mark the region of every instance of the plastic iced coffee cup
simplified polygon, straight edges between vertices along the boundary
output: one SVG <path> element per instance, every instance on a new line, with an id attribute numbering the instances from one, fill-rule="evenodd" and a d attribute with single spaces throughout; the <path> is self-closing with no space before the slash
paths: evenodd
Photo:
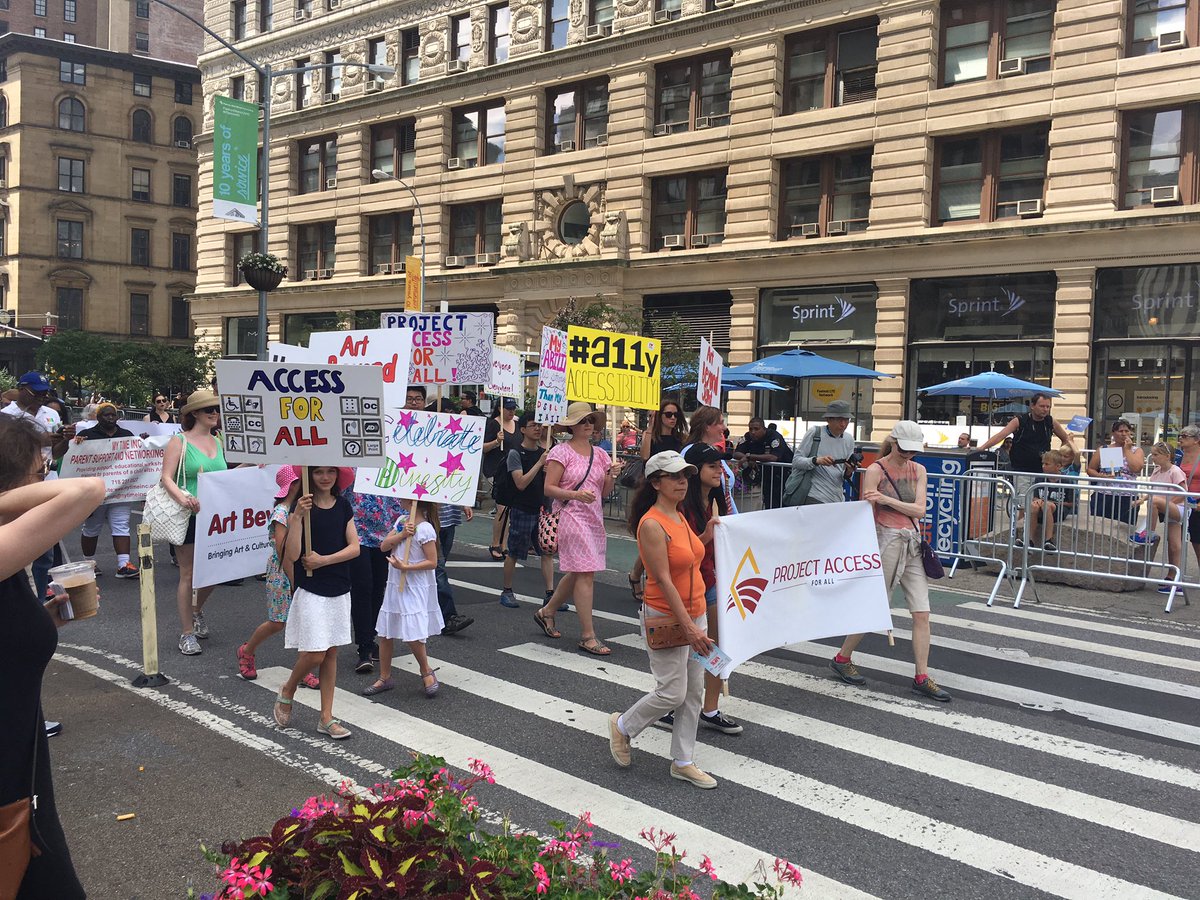
<path id="1" fill-rule="evenodd" d="M 98 611 L 98 587 L 96 581 L 94 562 L 86 561 L 61 565 L 50 569 L 50 578 L 65 588 L 69 596 L 75 619 L 82 619 L 95 616 Z"/>

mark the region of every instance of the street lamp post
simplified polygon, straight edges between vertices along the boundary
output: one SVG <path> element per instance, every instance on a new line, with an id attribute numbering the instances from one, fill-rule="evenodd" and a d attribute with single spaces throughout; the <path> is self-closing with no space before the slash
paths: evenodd
<path id="1" fill-rule="evenodd" d="M 323 65 L 310 65 L 273 70 L 269 63 L 259 64 L 247 56 L 225 39 L 188 13 L 167 0 L 153 0 L 190 21 L 249 66 L 261 79 L 265 96 L 261 100 L 262 164 L 260 174 L 259 252 L 264 253 L 268 252 L 269 192 L 267 168 L 269 159 L 270 121 L 272 89 L 272 78 L 284 77 L 327 68 Z M 258 305 L 257 358 L 261 361 L 267 360 L 267 290 L 258 290 Z M 369 63 L 341 62 L 336 66 L 362 68 L 374 75 L 390 77 L 396 73 L 393 67 Z"/>
<path id="2" fill-rule="evenodd" d="M 393 181 L 408 191 L 413 201 L 418 219 L 418 226 L 420 230 L 420 248 L 421 270 L 420 291 L 421 307 L 424 311 L 424 292 L 426 273 L 426 239 L 422 208 L 418 198 L 412 187 L 402 179 L 381 169 L 373 169 L 371 173 L 373 179 L 380 181 Z M 441 311 L 445 312 L 445 303 Z"/>

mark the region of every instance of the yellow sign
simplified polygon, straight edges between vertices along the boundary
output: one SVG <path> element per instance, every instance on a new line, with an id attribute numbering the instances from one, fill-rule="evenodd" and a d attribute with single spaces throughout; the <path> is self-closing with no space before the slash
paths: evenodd
<path id="1" fill-rule="evenodd" d="M 405 312 L 422 312 L 422 268 L 420 258 L 413 256 L 406 256 L 405 261 Z"/>
<path id="2" fill-rule="evenodd" d="M 833 400 L 840 399 L 843 392 L 843 385 L 828 382 L 814 381 L 810 383 L 810 390 L 812 398 L 817 401 L 827 404 Z"/>
<path id="3" fill-rule="evenodd" d="M 661 372 L 661 342 L 654 338 L 569 326 L 567 340 L 566 395 L 569 400 L 584 401 L 600 405 L 612 405 L 657 410 L 660 400 Z"/>

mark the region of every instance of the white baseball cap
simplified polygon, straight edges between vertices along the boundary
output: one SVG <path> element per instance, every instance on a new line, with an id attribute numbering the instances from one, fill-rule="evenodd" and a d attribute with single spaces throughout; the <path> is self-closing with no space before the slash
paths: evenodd
<path id="1" fill-rule="evenodd" d="M 923 431 L 915 421 L 904 420 L 897 423 L 892 430 L 891 436 L 901 450 L 913 452 L 923 450 L 925 442 Z"/>
<path id="2" fill-rule="evenodd" d="M 697 471 L 696 467 L 689 464 L 677 451 L 663 451 L 651 456 L 646 462 L 644 470 L 645 478 L 657 474 L 672 474 L 682 472 L 690 476 Z"/>

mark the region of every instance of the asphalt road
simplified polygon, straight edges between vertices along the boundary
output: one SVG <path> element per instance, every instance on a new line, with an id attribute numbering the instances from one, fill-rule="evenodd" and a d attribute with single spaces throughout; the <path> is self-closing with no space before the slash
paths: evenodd
<path id="1" fill-rule="evenodd" d="M 599 633 L 614 646 L 610 659 L 578 653 L 575 615 L 559 615 L 563 640 L 546 640 L 530 618 L 541 591 L 536 569 L 517 571 L 522 609 L 504 609 L 496 602 L 500 573 L 480 548 L 457 546 L 450 569 L 460 611 L 477 619 L 465 632 L 429 642 L 444 688 L 433 701 L 424 697 L 409 658 L 399 660 L 398 689 L 372 701 L 358 695 L 372 677 L 353 673 L 353 649 L 342 650 L 335 712 L 355 734 L 335 743 L 316 733 L 315 692 L 300 691 L 292 728 L 280 731 L 270 719 L 273 693 L 294 660 L 277 637 L 260 650 L 258 682 L 240 680 L 233 652 L 266 613 L 260 582 L 219 588 L 205 611 L 213 633 L 199 658 L 179 655 L 173 604 L 175 573 L 162 548 L 156 575 L 162 668 L 172 683 L 156 690 L 128 686 L 142 668 L 137 582 L 102 578 L 102 614 L 64 629 L 44 687 L 46 713 L 66 726 L 51 743 L 57 797 L 80 875 L 93 898 L 169 898 L 215 888 L 214 874 L 198 847 L 262 831 L 295 805 L 346 778 L 370 787 L 415 750 L 437 753 L 461 768 L 473 756 L 492 764 L 499 783 L 479 793 L 488 815 L 546 832 L 546 822 L 590 809 L 605 838 L 642 865 L 651 859 L 636 833 L 651 824 L 677 831 L 692 860 L 707 852 L 732 881 L 748 876 L 757 861 L 784 856 L 803 868 L 806 897 L 964 898 L 1071 897 L 1082 898 L 1200 897 L 1200 628 L 1163 617 L 1123 618 L 1051 605 L 986 610 L 975 596 L 936 593 L 932 668 L 955 699 L 946 707 L 911 695 L 910 621 L 897 609 L 895 647 L 869 636 L 857 660 L 870 684 L 856 689 L 832 680 L 826 644 L 806 644 L 769 653 L 735 673 L 723 710 L 746 725 L 738 737 L 702 730 L 695 760 L 721 782 L 718 791 L 701 792 L 668 777 L 669 734 L 655 726 L 635 740 L 633 768 L 618 770 L 607 749 L 606 714 L 630 706 L 647 686 L 648 662 L 636 634 L 635 605 L 615 573 L 598 589 Z"/>

